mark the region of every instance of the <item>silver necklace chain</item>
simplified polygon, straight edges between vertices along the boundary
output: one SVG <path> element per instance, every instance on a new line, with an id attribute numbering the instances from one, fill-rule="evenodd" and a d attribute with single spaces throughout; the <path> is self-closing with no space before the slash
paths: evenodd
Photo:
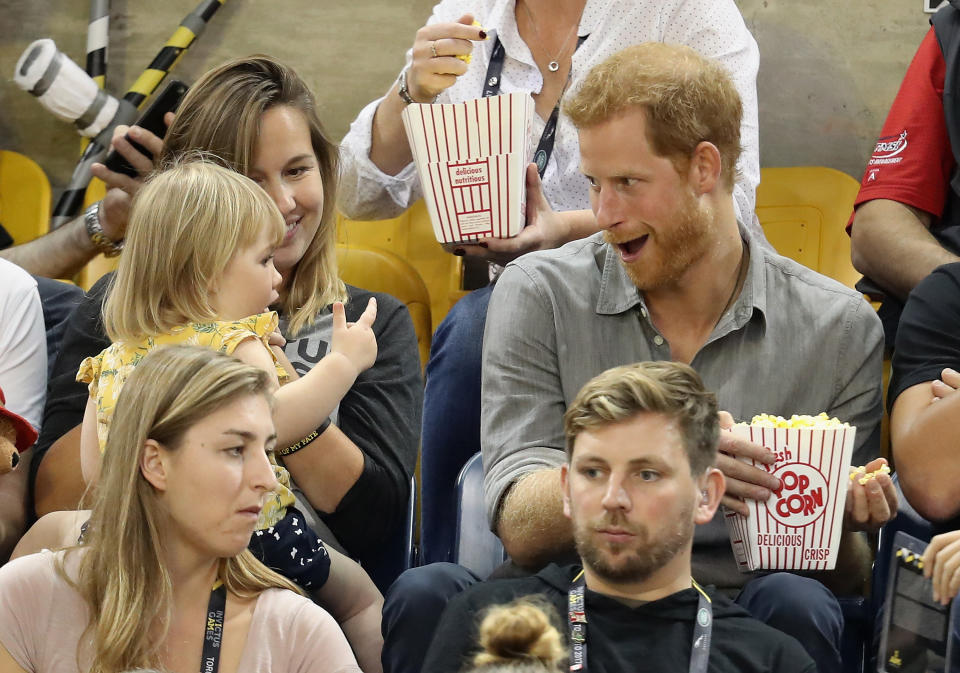
<path id="1" fill-rule="evenodd" d="M 539 32 L 538 28 L 528 7 L 526 2 L 522 3 L 538 43 L 550 60 L 547 67 L 550 72 L 557 72 L 560 66 L 558 60 L 564 53 L 572 38 L 576 33 L 579 23 L 579 19 L 574 25 L 561 47 L 558 51 L 555 56 L 551 58 L 544 48 L 544 42 Z"/>

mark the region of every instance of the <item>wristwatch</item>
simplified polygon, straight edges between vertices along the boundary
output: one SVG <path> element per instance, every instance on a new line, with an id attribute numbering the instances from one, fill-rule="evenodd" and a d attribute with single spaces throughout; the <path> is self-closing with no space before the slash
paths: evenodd
<path id="1" fill-rule="evenodd" d="M 405 105 L 420 103 L 413 99 L 409 92 L 407 81 L 407 75 L 409 70 L 409 66 L 406 66 L 401 72 L 398 79 L 399 86 L 398 95 L 403 101 Z M 429 103 L 434 103 L 439 96 L 435 96 Z"/>
<path id="2" fill-rule="evenodd" d="M 101 202 L 98 201 L 87 208 L 84 214 L 84 221 L 87 233 L 97 250 L 106 257 L 115 257 L 119 255 L 123 248 L 123 240 L 116 242 L 107 237 L 103 232 L 100 222 L 99 213 Z"/>

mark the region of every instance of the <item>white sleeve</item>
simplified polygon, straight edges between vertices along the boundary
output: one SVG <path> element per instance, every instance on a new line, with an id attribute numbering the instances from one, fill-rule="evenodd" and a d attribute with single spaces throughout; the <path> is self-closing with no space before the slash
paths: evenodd
<path id="1" fill-rule="evenodd" d="M 380 170 L 369 158 L 372 141 L 372 129 L 373 121 L 382 97 L 365 106 L 353 123 L 340 145 L 341 164 L 338 191 L 338 208 L 348 218 L 362 220 L 376 220 L 397 217 L 421 197 L 422 193 L 415 167 L 412 162 L 395 175 L 389 175 Z M 454 21 L 470 11 L 474 2 L 462 0 L 443 0 L 434 6 L 426 25 Z M 412 61 L 412 46 L 405 54 L 404 68 Z M 447 90 L 437 102 L 452 102 Z M 411 45 L 415 35 L 411 35 Z"/>
<path id="2" fill-rule="evenodd" d="M 39 429 L 42 417 L 47 381 L 47 358 L 45 329 L 42 308 L 36 282 L 27 272 L 12 263 L 0 259 L 0 387 L 3 391 L 8 409 L 26 418 L 35 428 Z"/>
<path id="3" fill-rule="evenodd" d="M 758 111 L 756 81 L 759 64 L 759 50 L 756 42 L 746 26 L 734 0 L 683 0 L 674 5 L 672 12 L 664 18 L 663 41 L 688 45 L 702 55 L 716 60 L 723 64 L 731 75 L 742 101 L 741 141 L 742 151 L 736 169 L 734 198 L 738 219 L 749 226 L 753 225 L 756 195 L 756 188 L 760 181 Z"/>

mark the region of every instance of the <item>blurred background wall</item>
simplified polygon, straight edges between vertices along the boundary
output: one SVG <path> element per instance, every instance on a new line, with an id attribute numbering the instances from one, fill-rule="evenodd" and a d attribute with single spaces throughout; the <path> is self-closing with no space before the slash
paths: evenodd
<path id="1" fill-rule="evenodd" d="M 821 164 L 842 170 L 859 178 L 906 67 L 928 26 L 921 0 L 862 0 L 855 2 L 764 0 L 736 0 L 758 43 L 762 59 L 758 78 L 762 166 Z M 295 66 L 317 93 L 321 116 L 333 136 L 339 140 L 363 105 L 386 90 L 398 72 L 403 53 L 430 12 L 433 0 L 319 0 L 229 0 L 212 19 L 206 31 L 175 67 L 173 75 L 190 83 L 203 71 L 231 57 L 257 52 L 270 54 Z M 49 37 L 78 64 L 84 65 L 88 2 L 81 0 L 0 0 L 0 148 L 23 152 L 38 162 L 48 174 L 56 192 L 67 183 L 79 152 L 80 138 L 70 125 L 53 117 L 30 95 L 16 87 L 11 79 L 17 59 L 34 39 Z M 112 0 L 107 89 L 116 96 L 121 96 L 197 2 L 193 0 Z"/>

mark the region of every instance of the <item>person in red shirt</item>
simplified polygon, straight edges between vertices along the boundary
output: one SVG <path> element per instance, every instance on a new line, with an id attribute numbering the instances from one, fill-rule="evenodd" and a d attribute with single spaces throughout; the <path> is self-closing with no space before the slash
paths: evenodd
<path id="1" fill-rule="evenodd" d="M 929 29 L 908 69 L 865 170 L 848 230 L 851 236 L 852 260 L 855 267 L 884 291 L 885 302 L 881 312 L 888 343 L 892 345 L 903 302 L 915 285 L 939 265 L 960 260 L 960 209 L 951 208 L 951 179 L 956 171 L 956 163 L 949 138 L 943 100 L 946 66 L 937 31 L 943 39 L 943 26 L 960 26 L 960 15 L 954 7 L 949 5 L 939 12 L 950 20 Z"/>

